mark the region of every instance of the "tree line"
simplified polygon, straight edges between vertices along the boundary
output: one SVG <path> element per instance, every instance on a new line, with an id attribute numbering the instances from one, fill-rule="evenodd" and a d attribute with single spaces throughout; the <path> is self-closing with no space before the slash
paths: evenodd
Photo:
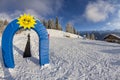
<path id="1" fill-rule="evenodd" d="M 44 20 L 46 19 L 40 20 L 43 25 L 48 29 L 52 29 L 59 30 L 63 31 L 63 28 L 59 22 L 59 20 L 57 16 L 55 20 L 53 19 L 52 19 Z M 74 26 L 70 23 L 67 23 L 65 29 L 65 31 L 71 33 L 75 34 L 79 34 L 77 30 L 76 31 L 75 27 L 72 27 Z M 9 22 L 6 20 L 0 20 L 0 33 L 2 33 L 4 29 Z M 18 31 L 18 33 L 25 30 L 21 29 L 22 30 Z"/>
<path id="2" fill-rule="evenodd" d="M 50 19 L 46 20 L 45 19 L 41 20 L 41 21 L 46 28 L 49 29 L 61 30 L 62 32 L 63 29 L 59 22 L 59 20 L 57 16 L 55 20 L 54 19 Z M 65 31 L 70 33 L 79 34 L 77 30 L 76 30 L 74 26 L 73 28 L 73 25 L 69 23 L 67 23 L 65 30 Z"/>
<path id="3" fill-rule="evenodd" d="M 86 35 L 84 37 L 91 40 L 95 40 L 95 37 L 94 33 L 86 33 Z"/>
<path id="4" fill-rule="evenodd" d="M 52 29 L 61 30 L 62 32 L 63 29 L 59 22 L 59 20 L 57 16 L 55 20 L 54 19 L 44 20 L 45 19 L 41 20 L 41 21 L 44 26 L 48 29 Z M 66 26 L 65 30 L 66 28 L 66 32 L 77 34 L 79 34 L 79 32 L 74 28 L 72 24 L 68 23 L 67 22 Z M 1 34 L 7 25 L 8 25 L 9 21 L 7 20 L 0 20 L 0 32 Z M 85 33 L 87 34 L 83 37 L 88 39 L 95 40 L 96 39 L 94 33 Z M 20 33 L 25 30 L 21 28 L 17 33 Z"/>

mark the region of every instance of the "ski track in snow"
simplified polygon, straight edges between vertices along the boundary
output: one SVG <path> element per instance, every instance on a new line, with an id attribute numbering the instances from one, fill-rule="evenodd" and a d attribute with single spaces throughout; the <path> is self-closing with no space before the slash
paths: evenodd
<path id="1" fill-rule="evenodd" d="M 21 33 L 23 34 L 19 34 L 15 35 L 13 43 L 14 43 L 14 47 L 13 50 L 14 54 L 15 68 L 13 69 L 9 69 L 4 67 L 2 59 L 2 55 L 1 48 L 0 49 L 0 80 L 120 80 L 120 46 L 119 44 L 111 43 L 100 41 L 83 40 L 78 38 L 79 39 L 63 38 L 56 38 L 51 37 L 50 40 L 50 64 L 42 67 L 39 66 L 38 38 L 36 34 L 35 33 L 31 34 L 31 50 L 32 56 L 33 57 L 24 59 L 23 56 L 23 51 L 24 51 L 27 40 L 27 33 Z"/>

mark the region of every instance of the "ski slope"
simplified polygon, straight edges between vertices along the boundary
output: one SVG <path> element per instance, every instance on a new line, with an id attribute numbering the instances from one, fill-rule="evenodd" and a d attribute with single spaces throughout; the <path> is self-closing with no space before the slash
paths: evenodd
<path id="1" fill-rule="evenodd" d="M 52 37 L 63 38 L 67 37 L 72 38 L 83 38 L 81 36 L 74 34 L 62 31 L 58 30 L 51 29 L 47 29 L 49 36 Z"/>
<path id="2" fill-rule="evenodd" d="M 13 50 L 14 54 L 15 68 L 13 69 L 9 69 L 4 67 L 2 59 L 1 46 L 0 47 L 0 80 L 120 80 L 120 44 L 110 43 L 101 41 L 97 41 L 93 40 L 94 41 L 89 40 L 85 40 L 78 38 L 67 38 L 55 37 L 50 37 L 50 64 L 40 67 L 39 65 L 38 54 L 38 37 L 36 33 L 32 31 L 27 31 L 20 34 L 15 34 L 13 42 L 14 46 Z M 23 51 L 24 51 L 27 40 L 27 34 L 30 33 L 31 37 L 31 49 L 32 57 L 30 58 L 23 58 Z"/>

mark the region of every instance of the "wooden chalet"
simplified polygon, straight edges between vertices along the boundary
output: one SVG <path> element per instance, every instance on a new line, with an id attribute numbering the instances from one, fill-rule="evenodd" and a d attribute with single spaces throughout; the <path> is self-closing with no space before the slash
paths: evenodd
<path id="1" fill-rule="evenodd" d="M 115 34 L 108 34 L 110 35 L 106 35 L 104 38 L 105 41 L 109 42 L 120 43 L 120 36 L 119 36 Z"/>

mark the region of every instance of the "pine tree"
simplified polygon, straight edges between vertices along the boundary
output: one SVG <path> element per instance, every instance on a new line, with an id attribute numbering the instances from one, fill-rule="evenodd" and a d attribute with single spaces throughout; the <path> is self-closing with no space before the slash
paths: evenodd
<path id="1" fill-rule="evenodd" d="M 75 28 L 73 28 L 74 35 L 75 34 L 77 34 L 77 32 Z"/>
<path id="2" fill-rule="evenodd" d="M 56 17 L 56 21 L 55 24 L 57 31 L 59 28 L 59 24 L 58 17 Z"/>
<path id="3" fill-rule="evenodd" d="M 44 25 L 48 30 L 48 21 L 45 21 Z"/>
<path id="4" fill-rule="evenodd" d="M 45 27 L 45 20 L 44 19 L 40 22 L 42 22 Z"/>
<path id="5" fill-rule="evenodd" d="M 86 38 L 89 39 L 90 39 L 90 34 L 88 33 L 86 33 Z"/>
<path id="6" fill-rule="evenodd" d="M 56 29 L 55 23 L 53 19 L 51 21 L 51 29 Z"/>
<path id="7" fill-rule="evenodd" d="M 49 18 L 48 23 L 48 29 L 51 29 L 51 20 Z"/>
<path id="8" fill-rule="evenodd" d="M 91 35 L 91 40 L 95 40 L 95 36 L 93 32 Z"/>
<path id="9" fill-rule="evenodd" d="M 42 22 L 42 23 L 48 30 L 48 22 L 44 19 L 40 21 Z"/>

